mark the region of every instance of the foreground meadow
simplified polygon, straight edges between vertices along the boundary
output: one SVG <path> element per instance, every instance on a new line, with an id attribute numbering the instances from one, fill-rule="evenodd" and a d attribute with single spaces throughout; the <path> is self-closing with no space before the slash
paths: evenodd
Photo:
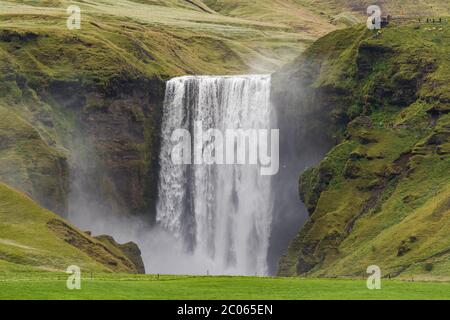
<path id="1" fill-rule="evenodd" d="M 450 299 L 450 282 L 419 282 L 391 280 L 383 280 L 381 290 L 368 290 L 365 281 L 361 280 L 315 279 L 289 278 L 271 278 L 212 276 L 128 275 L 108 274 L 82 274 L 81 290 L 67 290 L 66 285 L 67 275 L 62 273 L 23 273 L 11 273 L 0 275 L 0 299 L 4 300 L 15 299 L 62 299 L 66 300 L 87 299 L 100 299 L 179 300 L 183 299 L 198 300 L 245 300 L 249 299 L 258 300 L 272 299 L 289 300 L 331 299 L 343 300 L 352 299 Z"/>

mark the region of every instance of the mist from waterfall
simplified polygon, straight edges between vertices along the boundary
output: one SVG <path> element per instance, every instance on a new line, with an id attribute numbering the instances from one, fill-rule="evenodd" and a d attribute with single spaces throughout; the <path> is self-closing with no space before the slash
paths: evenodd
<path id="1" fill-rule="evenodd" d="M 271 230 L 273 203 L 271 177 L 260 175 L 260 165 L 238 165 L 204 164 L 180 165 L 172 163 L 171 154 L 174 143 L 171 139 L 172 132 L 177 129 L 185 129 L 194 135 L 194 123 L 201 122 L 204 130 L 215 129 L 224 132 L 228 129 L 271 129 L 276 120 L 270 102 L 271 77 L 267 75 L 223 76 L 188 76 L 171 79 L 167 82 L 162 129 L 162 143 L 160 157 L 160 172 L 157 211 L 157 228 L 152 230 L 155 243 L 150 264 L 146 266 L 148 272 L 158 272 L 212 274 L 268 275 L 267 255 Z M 203 151 L 212 141 L 203 141 Z"/>

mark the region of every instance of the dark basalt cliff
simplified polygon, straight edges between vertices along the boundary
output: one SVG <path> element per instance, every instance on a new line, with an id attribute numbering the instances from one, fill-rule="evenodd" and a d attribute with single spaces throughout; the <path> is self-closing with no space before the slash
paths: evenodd
<path id="1" fill-rule="evenodd" d="M 4 107 L 0 110 L 6 121 L 2 125 L 2 152 L 10 157 L 0 158 L 4 165 L 1 174 L 2 180 L 28 193 L 44 206 L 66 217 L 70 192 L 77 196 L 78 188 L 83 188 L 84 200 L 97 202 L 107 211 L 126 214 L 152 213 L 156 190 L 157 161 L 159 144 L 159 129 L 164 91 L 164 81 L 157 78 L 149 79 L 127 79 L 125 75 L 114 87 L 96 88 L 82 87 L 70 82 L 50 82 L 47 88 L 39 87 L 34 90 L 26 84 L 21 90 L 35 92 L 34 100 L 49 109 L 36 110 L 36 116 L 31 112 L 23 118 Z M 34 117 L 33 126 L 27 121 L 27 117 Z M 37 116 L 46 120 L 36 119 Z"/>
<path id="2" fill-rule="evenodd" d="M 45 207 L 63 216 L 67 216 L 69 200 L 79 200 L 79 192 L 83 187 L 83 201 L 95 201 L 104 211 L 124 214 L 152 214 L 156 190 L 157 161 L 159 144 L 159 129 L 165 84 L 161 76 L 153 75 L 140 69 L 100 42 L 93 48 L 89 40 L 70 35 L 53 33 L 22 32 L 3 30 L 1 34 L 1 86 L 0 109 L 1 161 L 0 179 L 5 182 L 27 193 Z M 83 57 L 87 55 L 91 58 L 86 61 Z"/>
<path id="3" fill-rule="evenodd" d="M 76 139 L 67 138 L 72 157 L 70 162 L 73 198 L 75 206 L 78 201 L 94 202 L 102 212 L 121 214 L 145 214 L 151 220 L 153 216 L 156 197 L 160 128 L 165 84 L 160 78 L 146 78 L 130 79 L 124 74 L 120 79 L 115 79 L 111 85 L 100 90 L 85 89 L 76 91 L 77 98 L 80 104 L 73 106 L 63 105 L 63 108 L 70 108 L 76 117 L 73 135 Z M 68 92 L 57 91 L 62 97 L 73 96 Z"/>

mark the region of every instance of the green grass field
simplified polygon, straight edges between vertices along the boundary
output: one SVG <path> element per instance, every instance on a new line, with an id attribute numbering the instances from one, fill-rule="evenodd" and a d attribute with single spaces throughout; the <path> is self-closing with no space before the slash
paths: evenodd
<path id="1" fill-rule="evenodd" d="M 378 290 L 368 290 L 364 280 L 343 280 L 284 278 L 270 278 L 211 276 L 174 276 L 99 274 L 94 274 L 92 280 L 90 274 L 82 274 L 81 290 L 67 290 L 66 285 L 67 274 L 59 273 L 12 273 L 0 275 L 0 299 L 133 299 L 168 299 L 213 300 L 218 299 L 231 300 L 250 300 L 279 299 L 286 300 L 337 299 L 450 299 L 450 282 L 412 282 L 388 280 L 382 281 L 382 288 Z"/>

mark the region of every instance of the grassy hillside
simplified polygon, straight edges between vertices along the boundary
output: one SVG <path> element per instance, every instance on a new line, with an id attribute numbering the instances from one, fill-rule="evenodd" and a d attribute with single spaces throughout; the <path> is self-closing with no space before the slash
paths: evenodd
<path id="1" fill-rule="evenodd" d="M 299 3 L 291 0 L 282 0 L 278 1 L 262 0 L 257 1 L 245 0 L 241 1 L 229 0 L 204 0 L 203 2 L 211 8 L 224 15 L 228 16 L 237 17 L 258 21 L 263 21 L 275 23 L 280 23 L 295 28 L 300 33 L 305 33 L 317 36 L 328 32 L 336 28 L 330 22 L 326 15 L 315 12 Z"/>
<path id="2" fill-rule="evenodd" d="M 126 300 L 131 299 L 154 300 L 297 300 L 329 299 L 334 300 L 362 300 L 424 299 L 428 300 L 439 299 L 450 299 L 450 283 L 432 283 L 397 281 L 382 281 L 382 290 L 368 290 L 364 280 L 339 280 L 284 278 L 273 278 L 210 276 L 204 277 L 161 275 L 134 275 L 86 273 L 82 274 L 81 290 L 67 290 L 66 285 L 67 274 L 37 272 L 25 274 L 18 273 L 0 277 L 1 284 L 0 291 L 0 299 L 66 299 L 70 300 L 85 299 L 99 299 Z"/>
<path id="3" fill-rule="evenodd" d="M 301 32 L 307 31 L 314 34 L 315 31 L 319 33 L 330 28 L 324 22 L 333 25 L 350 25 L 360 22 L 365 22 L 367 16 L 366 11 L 370 5 L 376 5 L 380 6 L 383 15 L 391 15 L 396 18 L 401 17 L 406 17 L 445 16 L 450 14 L 450 8 L 446 2 L 440 0 L 426 1 L 408 0 L 404 1 L 396 0 L 383 1 L 361 0 L 280 0 L 276 1 L 264 0 L 254 1 L 246 0 L 242 1 L 228 0 L 204 0 L 203 2 L 220 13 L 232 16 L 267 21 L 283 21 L 287 24 L 295 27 Z"/>
<path id="4" fill-rule="evenodd" d="M 97 240 L 80 231 L 53 213 L 42 208 L 25 195 L 0 183 L 0 272 L 7 276 L 13 271 L 17 272 L 22 271 L 28 273 L 40 270 L 57 271 L 65 271 L 68 266 L 77 264 L 83 271 L 112 272 L 126 272 L 137 273 L 137 268 L 120 249 Z"/>
<path id="5" fill-rule="evenodd" d="M 337 14 L 345 12 L 350 12 L 357 16 L 364 18 L 365 17 L 366 9 L 371 5 L 379 5 L 385 15 L 390 14 L 394 16 L 423 16 L 448 15 L 450 9 L 446 1 L 436 0 L 405 0 L 401 1 L 397 0 L 379 0 L 375 1 L 367 0 L 292 0 L 296 3 L 316 11 L 320 11 L 328 13 Z"/>
<path id="6" fill-rule="evenodd" d="M 379 35 L 361 27 L 335 32 L 319 40 L 285 73 L 279 76 L 304 88 L 306 96 L 302 96 L 318 114 L 322 113 L 329 122 L 324 128 L 338 143 L 317 166 L 304 172 L 300 179 L 300 195 L 310 211 L 310 219 L 292 242 L 287 253 L 280 263 L 280 275 L 333 276 L 357 276 L 363 274 L 368 266 L 374 264 L 381 267 L 384 276 L 447 278 L 450 274 L 450 208 L 449 204 L 450 194 L 450 85 L 450 29 L 448 23 L 438 25 L 410 23 L 400 25 L 393 23 Z M 279 95 L 290 95 L 281 89 Z"/>
<path id="7" fill-rule="evenodd" d="M 323 17 L 309 18 L 309 22 L 300 33 L 279 15 L 267 20 L 262 17 L 232 17 L 199 8 L 208 8 L 200 1 L 119 1 L 106 0 L 94 2 L 60 1 L 43 2 L 38 5 L 29 5 L 33 2 L 13 1 L 0 1 L 2 16 L 6 20 L 4 26 L 57 31 L 72 34 L 66 28 L 66 8 L 70 5 L 79 5 L 82 11 L 82 29 L 76 35 L 96 34 L 97 40 L 106 38 L 110 46 L 114 44 L 113 49 L 123 49 L 122 53 L 129 57 L 133 55 L 136 63 L 141 62 L 140 67 L 153 73 L 171 76 L 188 73 L 220 74 L 227 73 L 245 73 L 252 69 L 256 71 L 273 70 L 289 60 L 319 35 L 323 35 L 334 28 Z M 258 8 L 258 12 L 267 13 L 269 8 Z M 23 17 L 31 17 L 24 21 Z M 20 18 L 20 22 L 13 18 Z"/>

